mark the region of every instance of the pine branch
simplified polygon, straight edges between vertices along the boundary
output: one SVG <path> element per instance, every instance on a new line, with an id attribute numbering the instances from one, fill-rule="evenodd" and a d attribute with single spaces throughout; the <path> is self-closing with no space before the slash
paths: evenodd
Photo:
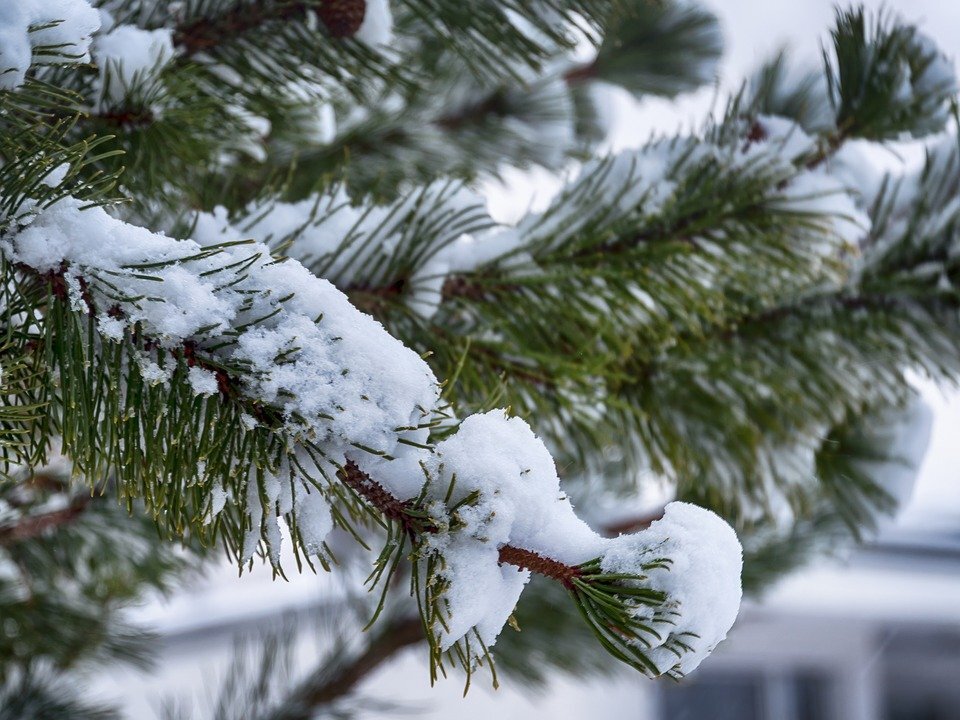
<path id="1" fill-rule="evenodd" d="M 309 10 L 319 7 L 318 3 L 312 0 L 305 2 L 272 2 L 252 3 L 238 2 L 232 10 L 207 17 L 198 18 L 192 22 L 177 27 L 173 35 L 175 45 L 182 49 L 186 57 L 205 51 L 253 30 L 258 30 L 266 23 L 277 21 L 303 20 Z"/>
<path id="2" fill-rule="evenodd" d="M 0 720 L 24 720 L 28 719 L 59 720 L 121 720 L 120 710 L 102 702 L 91 701 L 81 690 L 78 683 L 42 667 L 31 667 L 23 672 L 0 680 Z"/>
<path id="3" fill-rule="evenodd" d="M 388 581 L 408 559 L 436 675 L 444 649 L 468 670 L 487 659 L 494 635 L 484 626 L 509 609 L 487 610 L 469 629 L 457 628 L 452 606 L 477 575 L 456 569 L 460 545 L 484 557 L 495 581 L 526 577 L 498 565 L 529 569 L 554 581 L 571 596 L 591 631 L 614 656 L 651 675 L 683 673 L 722 637 L 699 638 L 695 619 L 682 616 L 688 594 L 704 588 L 703 578 L 692 572 L 665 585 L 656 583 L 670 563 L 670 552 L 695 560 L 703 542 L 692 547 L 644 543 L 670 526 L 670 507 L 646 536 L 602 541 L 630 551 L 629 563 L 618 568 L 605 551 L 578 565 L 551 558 L 549 535 L 510 528 L 488 537 L 496 508 L 514 482 L 557 479 L 549 453 L 543 463 L 521 462 L 522 451 L 490 454 L 507 463 L 507 470 L 464 480 L 451 462 L 469 420 L 454 432 L 448 417 L 491 404 L 509 404 L 544 424 L 544 434 L 581 461 L 616 441 L 627 446 L 624 455 L 667 471 L 682 490 L 702 492 L 703 502 L 733 509 L 764 504 L 768 491 L 832 510 L 859 523 L 882 494 L 836 459 L 816 494 L 797 486 L 779 455 L 791 452 L 882 398 L 903 394 L 905 367 L 918 363 L 932 374 L 956 378 L 959 329 L 953 239 L 956 213 L 946 207 L 916 207 L 906 235 L 870 238 L 862 265 L 847 261 L 857 242 L 840 222 L 861 217 L 824 162 L 848 137 L 882 139 L 940 129 L 951 87 L 944 81 L 942 58 L 914 31 L 841 14 L 834 34 L 835 60 L 826 60 L 836 124 L 815 140 L 739 110 L 696 136 L 652 144 L 640 151 L 587 166 L 544 215 L 498 230 L 493 244 L 479 249 L 471 238 L 491 228 L 474 206 L 424 191 L 387 208 L 352 208 L 363 216 L 340 244 L 324 243 L 322 232 L 309 261 L 320 275 L 336 281 L 408 344 L 361 343 L 380 331 L 328 286 L 292 262 L 279 271 L 271 252 L 297 249 L 298 234 L 332 218 L 342 198 L 322 197 L 287 238 L 265 238 L 262 245 L 175 242 L 160 234 L 131 238 L 161 249 L 131 258 L 108 252 L 140 231 L 100 212 L 80 212 L 84 200 L 103 202 L 103 187 L 78 170 L 92 146 L 65 148 L 66 124 L 48 133 L 20 100 L 3 95 L 0 188 L 3 192 L 4 463 L 33 466 L 44 459 L 50 436 L 61 436 L 81 475 L 116 468 L 123 497 L 143 496 L 170 534 L 225 538 L 230 551 L 245 561 L 265 546 L 276 564 L 280 517 L 287 518 L 297 551 L 324 562 L 326 532 L 334 523 L 350 531 L 364 513 L 385 528 L 386 539 L 370 584 Z M 373 78 L 391 79 L 384 60 L 346 42 L 310 46 L 309 3 L 200 3 L 187 9 L 211 16 L 187 21 L 177 33 L 185 57 L 216 62 L 208 70 L 214 95 L 229 84 L 213 71 L 237 70 L 244 87 L 231 88 L 230 97 L 254 108 L 272 105 L 274 86 L 299 77 L 306 53 L 310 70 L 329 69 L 336 83 L 360 96 Z M 402 0 L 404 33 L 427 29 L 426 47 L 481 50 L 470 63 L 479 75 L 514 58 L 536 64 L 566 44 L 568 23 L 582 12 L 594 30 L 603 27 L 610 6 L 552 0 L 543 14 L 522 5 Z M 129 147 L 144 151 L 149 180 L 130 180 L 165 188 L 176 160 L 150 158 L 170 148 L 149 135 L 176 129 L 176 115 L 139 113 L 135 105 L 106 110 L 103 120 L 130 135 Z M 467 101 L 428 116 L 442 134 L 471 131 L 471 121 L 510 119 L 500 67 L 475 102 Z M 69 532 L 79 514 L 37 516 L 30 526 L 0 528 L 0 546 L 8 536 L 41 546 L 52 526 Z M 396 649 L 388 643 L 331 685 L 303 691 L 303 703 L 345 692 Z M 549 88 L 544 99 L 567 103 L 571 86 L 616 70 L 616 56 L 602 55 Z M 245 169 L 225 169 L 225 144 L 180 159 L 233 182 L 250 180 Z M 179 197 L 205 198 L 212 205 L 236 191 L 196 182 L 196 168 L 179 177 Z M 534 27 L 545 26 L 551 42 L 518 31 L 507 10 L 532 14 Z M 439 402 L 436 381 L 418 357 L 435 350 L 432 361 L 450 382 Z M 735 539 L 727 541 L 727 587 L 713 594 L 733 598 Z M 283 37 L 260 46 L 252 31 L 271 22 Z M 159 215 L 184 205 L 134 193 Z M 282 165 L 284 143 L 296 147 L 296 133 L 274 124 Z M 184 102 L 188 142 L 206 144 Z M 311 393 L 364 377 L 331 399 Z M 394 376 L 394 360 L 405 361 L 416 373 Z M 193 305 L 218 309 L 197 321 Z M 115 164 L 101 153 L 88 170 Z M 416 171 L 388 156 L 399 175 Z M 170 287 L 185 281 L 191 290 L 180 297 Z M 474 485 L 455 497 L 455 481 Z M 285 108 L 271 107 L 264 117 L 278 118 Z"/>
<path id="4" fill-rule="evenodd" d="M 228 548 L 246 562 L 263 539 L 275 567 L 279 567 L 279 516 L 286 518 L 301 552 L 323 558 L 323 540 L 333 524 L 332 511 L 320 494 L 343 498 L 346 509 L 355 505 L 326 474 L 335 467 L 342 491 L 352 489 L 387 529 L 389 536 L 371 577 L 373 583 L 390 578 L 403 559 L 406 541 L 425 556 L 422 565 L 415 560 L 412 586 L 421 603 L 434 674 L 446 652 L 470 674 L 478 660 L 491 661 L 487 643 L 476 629 L 444 646 L 440 627 L 446 627 L 448 575 L 440 581 L 447 560 L 426 541 L 440 532 L 456 532 L 459 512 L 482 511 L 483 494 L 478 489 L 441 510 L 425 498 L 442 480 L 421 477 L 414 467 L 411 480 L 423 483 L 417 502 L 403 501 L 361 468 L 364 462 L 389 474 L 391 462 L 406 446 L 416 448 L 425 460 L 442 448 L 425 444 L 437 403 L 435 381 L 421 360 L 348 304 L 345 297 L 291 261 L 281 276 L 263 245 L 236 242 L 203 247 L 126 225 L 96 208 L 85 213 L 68 198 L 53 204 L 12 236 L 7 253 L 15 265 L 8 286 L 10 299 L 33 308 L 25 314 L 5 303 L 11 328 L 19 317 L 43 318 L 34 331 L 42 342 L 23 337 L 45 361 L 51 409 L 44 420 L 52 426 L 29 429 L 37 439 L 60 433 L 64 451 L 89 478 L 115 471 L 123 498 L 144 496 L 152 512 L 180 536 L 188 527 L 201 538 L 225 537 Z M 501 556 L 562 582 L 605 649 L 647 675 L 679 674 L 696 665 L 713 645 L 709 639 L 698 650 L 687 641 L 693 617 L 676 629 L 660 633 L 655 625 L 674 626 L 677 604 L 649 574 L 671 563 L 648 547 L 611 571 L 600 557 L 578 565 L 551 561 L 549 547 L 524 548 L 505 543 L 492 549 L 494 565 Z M 264 399 L 257 383 L 274 376 L 285 384 L 329 369 L 332 361 L 345 367 L 330 380 L 346 384 L 333 401 L 313 396 L 314 387 L 289 386 L 284 405 Z M 517 428 L 530 446 L 522 450 L 542 468 L 537 481 L 547 488 L 542 500 L 567 520 L 574 512 L 548 489 L 558 479 L 546 448 L 523 423 Z M 714 516 L 700 521 L 719 524 L 728 556 L 719 592 L 738 603 L 739 546 L 731 530 Z M 126 233 L 131 244 L 148 243 L 121 260 L 71 243 L 78 232 L 84 244 Z M 31 236 L 62 224 L 72 230 L 58 255 L 31 256 Z M 240 308 L 213 324 L 207 316 L 192 315 L 198 294 L 221 307 L 232 298 Z M 504 433 L 511 421 L 496 412 L 469 425 Z M 191 482 L 168 482 L 174 467 L 196 467 L 204 474 Z M 186 283 L 197 280 L 187 309 L 166 283 Z M 372 378 L 359 388 L 348 376 L 360 356 Z M 241 502 L 213 508 L 213 494 L 226 488 Z M 363 410 L 360 429 L 344 405 L 354 394 Z M 296 334 L 263 350 L 264 331 Z M 698 535 L 681 551 L 692 557 L 703 551 Z M 350 519 L 338 508 L 337 523 L 352 531 Z M 304 362 L 308 372 L 287 372 L 290 362 Z M 493 480 L 508 487 L 515 479 L 506 472 Z M 395 377 L 388 392 L 370 388 Z M 215 353 L 224 346 L 234 349 L 229 355 Z M 335 337 L 322 334 L 333 323 Z M 142 441 L 126 442 L 131 431 Z M 374 392 L 381 404 L 368 405 Z M 147 380 L 159 374 L 167 383 Z"/>
<path id="5" fill-rule="evenodd" d="M 868 14 L 862 6 L 836 11 L 835 27 L 831 32 L 833 43 L 833 58 L 824 50 L 824 64 L 830 101 L 835 113 L 836 126 L 849 136 L 876 140 L 891 140 L 906 135 L 919 138 L 941 131 L 948 121 L 958 87 L 951 63 L 930 39 L 913 26 L 900 21 L 890 13 Z"/>
<path id="6" fill-rule="evenodd" d="M 425 523 L 414 502 L 400 502 L 367 474 L 363 472 L 351 461 L 347 461 L 338 476 L 341 481 L 353 490 L 386 518 L 400 523 L 412 542 L 417 543 L 421 534 L 437 532 L 437 528 L 429 523 Z M 527 569 L 561 583 L 566 588 L 573 589 L 575 580 L 583 575 L 580 569 L 551 559 L 529 550 L 508 545 L 499 548 L 500 562 Z"/>
<path id="7" fill-rule="evenodd" d="M 83 514 L 91 500 L 90 494 L 83 494 L 73 498 L 66 507 L 44 513 L 24 516 L 16 524 L 0 526 L 0 546 L 8 545 L 12 543 L 25 541 L 43 535 L 64 525 L 75 521 Z"/>
<path id="8" fill-rule="evenodd" d="M 370 674 L 393 659 L 400 651 L 425 640 L 421 619 L 417 616 L 409 617 L 400 617 L 386 621 L 376 632 L 376 636 L 368 642 L 361 653 L 350 659 L 336 663 L 332 671 L 326 666 L 317 667 L 286 696 L 281 704 L 267 713 L 262 720 L 312 720 L 321 709 L 328 707 L 352 692 Z"/>
<path id="9" fill-rule="evenodd" d="M 801 512 L 820 482 L 815 471 L 798 471 L 789 459 L 789 447 L 809 440 L 817 448 L 825 431 L 848 414 L 860 412 L 863 405 L 898 396 L 906 386 L 905 369 L 918 369 L 939 380 L 958 377 L 956 304 L 943 304 L 934 296 L 849 296 L 841 290 L 835 295 L 820 295 L 741 320 L 735 327 L 705 328 L 703 336 L 691 337 L 652 359 L 628 363 L 623 375 L 634 379 L 618 389 L 627 405 L 637 404 L 634 410 L 619 415 L 623 424 L 630 424 L 646 443 L 658 439 L 648 459 L 657 471 L 677 480 L 682 497 L 696 497 L 716 508 L 723 498 L 725 516 L 735 520 L 775 511 L 780 497 Z M 833 508 L 850 522 L 857 522 L 856 513 L 847 513 L 842 502 Z M 643 420 L 634 426 L 633 411 Z M 904 344 L 904 333 L 912 339 Z"/>
<path id="10" fill-rule="evenodd" d="M 128 624 L 120 610 L 149 589 L 166 593 L 191 565 L 195 567 L 199 558 L 184 542 L 174 547 L 159 540 L 155 523 L 141 512 L 140 506 L 121 507 L 113 498 L 77 497 L 62 513 L 43 510 L 63 494 L 62 486 L 38 485 L 34 476 L 4 489 L 1 504 L 5 507 L 0 554 L 8 571 L 0 581 L 0 610 L 9 630 L 0 640 L 0 678 L 34 664 L 63 671 L 96 662 L 109 661 L 144 666 L 149 660 L 149 633 Z"/>

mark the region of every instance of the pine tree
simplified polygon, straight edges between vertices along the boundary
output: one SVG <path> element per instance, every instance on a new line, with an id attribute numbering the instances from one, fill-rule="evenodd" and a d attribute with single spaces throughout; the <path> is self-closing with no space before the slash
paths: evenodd
<path id="1" fill-rule="evenodd" d="M 243 570 L 267 563 L 276 575 L 369 567 L 366 599 L 344 598 L 335 641 L 315 670 L 292 685 L 282 665 L 284 639 L 272 636 L 251 666 L 238 664 L 215 717 L 304 719 L 342 705 L 362 675 L 410 644 L 423 643 L 432 677 L 495 667 L 529 683 L 541 682 L 551 669 L 587 672 L 611 655 L 647 675 L 681 678 L 706 657 L 734 623 L 741 598 L 817 553 L 858 538 L 895 506 L 897 467 L 890 439 L 918 413 L 910 372 L 954 382 L 960 370 L 956 235 L 960 156 L 954 127 L 956 79 L 944 55 L 915 27 L 893 16 L 840 9 L 819 71 L 802 74 L 782 54 L 759 70 L 719 117 L 677 137 L 638 139 L 638 149 L 604 154 L 603 87 L 670 98 L 711 81 L 721 48 L 716 18 L 688 2 L 460 0 L 16 0 L 0 9 L 0 383 L 0 698 L 0 717 L 111 717 L 70 682 L 75 671 L 102 661 L 149 662 L 148 639 L 123 623 L 122 605 L 225 553 Z M 476 187 L 507 168 L 541 167 L 564 174 L 565 184 L 546 209 L 507 226 L 492 219 Z M 849 143 L 936 138 L 919 173 L 866 179 L 850 171 Z M 675 489 L 676 501 L 651 515 L 616 523 L 599 511 L 602 498 L 629 498 L 652 475 Z M 280 562 L 283 542 L 291 544 L 295 566 Z"/>

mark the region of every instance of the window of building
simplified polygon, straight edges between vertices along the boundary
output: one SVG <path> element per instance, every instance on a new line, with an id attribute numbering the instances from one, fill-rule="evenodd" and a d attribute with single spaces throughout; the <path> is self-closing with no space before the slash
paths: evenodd
<path id="1" fill-rule="evenodd" d="M 662 687 L 660 693 L 660 717 L 664 720 L 835 720 L 831 700 L 832 686 L 828 677 L 822 674 L 804 671 L 777 673 L 743 671 L 718 673 L 699 673 L 696 677 L 678 684 Z"/>

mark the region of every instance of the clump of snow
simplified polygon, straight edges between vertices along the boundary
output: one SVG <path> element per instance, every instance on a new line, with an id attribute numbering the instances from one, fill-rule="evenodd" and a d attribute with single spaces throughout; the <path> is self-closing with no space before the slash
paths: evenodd
<path id="1" fill-rule="evenodd" d="M 667 505 L 662 518 L 643 531 L 611 540 L 601 559 L 602 570 L 612 573 L 640 573 L 640 566 L 657 558 L 669 558 L 670 566 L 648 571 L 644 585 L 665 592 L 673 623 L 662 645 L 645 651 L 663 674 L 675 669 L 683 675 L 693 671 L 726 636 L 738 615 L 741 595 L 742 548 L 732 528 L 714 513 L 689 503 L 674 502 Z M 684 653 L 670 647 L 670 640 L 678 640 L 691 648 Z M 649 611 L 641 607 L 637 612 Z"/>
<path id="2" fill-rule="evenodd" d="M 272 126 L 269 119 L 258 115 L 239 104 L 232 103 L 225 106 L 224 110 L 236 123 L 236 131 L 230 139 L 230 143 L 224 150 L 220 159 L 221 163 L 226 166 L 232 165 L 244 156 L 251 158 L 257 162 L 263 162 L 266 158 L 265 139 L 270 133 Z"/>
<path id="3" fill-rule="evenodd" d="M 958 90 L 958 83 L 954 64 L 939 48 L 934 40 L 923 32 L 915 32 L 913 40 L 919 54 L 923 58 L 922 68 L 913 80 L 916 91 L 921 94 L 955 95 Z"/>
<path id="4" fill-rule="evenodd" d="M 228 492 L 220 485 L 215 485 L 210 492 L 210 504 L 209 519 L 211 520 L 217 516 L 224 508 L 229 498 Z"/>
<path id="5" fill-rule="evenodd" d="M 53 168 L 44 178 L 43 183 L 50 187 L 57 187 L 63 183 L 70 170 L 70 166 L 69 163 L 63 163 Z"/>
<path id="6" fill-rule="evenodd" d="M 127 327 L 137 323 L 166 347 L 176 347 L 186 339 L 202 340 L 241 327 L 234 344 L 219 351 L 227 360 L 250 367 L 250 379 L 245 390 L 261 402 L 279 405 L 288 416 L 290 429 L 351 446 L 356 443 L 390 454 L 396 443 L 396 428 L 414 424 L 436 404 L 437 383 L 425 362 L 387 333 L 379 323 L 356 310 L 342 293 L 295 261 L 276 262 L 263 244 L 243 244 L 209 250 L 191 240 L 179 240 L 116 220 L 98 207 L 80 211 L 81 202 L 67 198 L 39 211 L 27 227 L 4 238 L 0 246 L 9 257 L 45 273 L 68 264 L 67 278 L 88 278 L 102 325 L 108 310 L 117 304 Z M 229 284 L 220 269 L 236 263 L 245 267 L 239 283 Z M 103 294 L 94 278 L 108 273 L 119 302 Z"/>
<path id="7" fill-rule="evenodd" d="M 870 428 L 872 435 L 885 446 L 885 459 L 860 463 L 865 474 L 872 479 L 889 495 L 893 502 L 893 514 L 904 507 L 911 496 L 922 463 L 931 441 L 933 422 L 933 411 L 918 393 L 913 393 L 902 407 L 888 409 L 879 416 L 875 425 Z M 884 517 L 878 512 L 874 517 L 880 528 L 893 522 L 893 516 Z"/>
<path id="8" fill-rule="evenodd" d="M 476 628 L 482 642 L 488 648 L 492 647 L 515 607 L 530 576 L 529 571 L 498 563 L 498 550 L 496 546 L 467 537 L 452 537 L 442 551 L 443 567 L 439 577 L 448 583 L 443 598 L 446 613 L 444 624 L 436 629 L 440 646 L 444 651 L 450 648 Z"/>
<path id="9" fill-rule="evenodd" d="M 155 78 L 174 57 L 173 31 L 168 28 L 145 30 L 132 25 L 121 25 L 113 28 L 108 32 L 98 35 L 91 49 L 93 58 L 100 70 L 99 87 L 100 102 L 106 104 L 122 102 L 131 90 Z"/>
<path id="10" fill-rule="evenodd" d="M 333 529 L 333 520 L 329 504 L 321 492 L 315 488 L 303 483 L 296 483 L 292 481 L 291 488 L 294 494 L 294 510 L 298 527 L 305 552 L 311 555 L 321 554 L 325 539 Z"/>
<path id="11" fill-rule="evenodd" d="M 428 466 L 430 497 L 455 505 L 474 493 L 479 493 L 477 500 L 459 507 L 448 521 L 452 529 L 443 541 L 440 551 L 445 566 L 440 576 L 449 584 L 444 596 L 449 617 L 446 628 L 440 628 L 441 646 L 446 650 L 475 626 L 485 646 L 491 647 L 517 602 L 530 573 L 509 566 L 501 567 L 498 560 L 500 546 L 511 544 L 569 564 L 578 564 L 597 556 L 603 540 L 577 517 L 568 498 L 560 490 L 554 461 L 543 443 L 520 418 L 508 418 L 501 409 L 466 418 L 455 435 L 439 444 Z"/>
<path id="12" fill-rule="evenodd" d="M 0 89 L 15 89 L 21 85 L 36 52 L 38 60 L 64 62 L 84 62 L 89 59 L 88 51 L 92 37 L 100 26 L 100 15 L 87 0 L 7 0 L 0 4 Z"/>
<path id="13" fill-rule="evenodd" d="M 436 582 L 443 583 L 444 625 L 436 629 L 440 647 L 446 650 L 475 628 L 486 647 L 492 646 L 519 597 L 529 573 L 499 564 L 499 549 L 507 544 L 574 567 L 600 556 L 604 571 L 642 576 L 644 585 L 664 592 L 672 625 L 660 648 L 650 654 L 663 673 L 679 664 L 671 641 L 678 640 L 693 648 L 679 660 L 680 672 L 690 672 L 723 639 L 736 617 L 740 600 L 741 547 L 732 529 L 712 512 L 682 502 L 668 505 L 663 518 L 642 532 L 613 539 L 601 537 L 576 515 L 567 496 L 562 492 L 553 460 L 543 443 L 526 423 L 499 410 L 468 417 L 453 436 L 438 445 L 434 456 L 427 460 L 427 496 L 440 506 L 436 523 L 445 531 L 426 538 L 426 549 L 442 561 Z M 657 558 L 669 558 L 670 568 L 645 571 L 643 565 Z M 446 507 L 457 508 L 447 515 Z"/>
<path id="14" fill-rule="evenodd" d="M 290 81 L 283 86 L 283 92 L 298 104 L 291 119 L 298 125 L 298 135 L 302 134 L 302 139 L 313 145 L 326 145 L 336 137 L 337 132 L 336 115 L 330 90 L 323 82 L 299 76 L 296 81 Z M 301 148 L 291 147 L 289 151 L 294 152 Z"/>
<path id="15" fill-rule="evenodd" d="M 138 359 L 138 366 L 142 378 L 149 385 L 165 385 L 170 379 L 172 375 L 173 367 L 162 368 L 155 362 L 147 357 L 141 356 Z M 111 318 L 101 319 L 100 325 L 101 333 L 109 339 L 120 341 L 123 337 L 123 324 L 118 320 Z M 114 323 L 106 323 L 110 330 L 110 333 L 104 333 L 103 330 L 105 320 L 114 320 Z"/>
<path id="16" fill-rule="evenodd" d="M 308 130 L 308 136 L 311 141 L 318 145 L 324 145 L 333 141 L 337 135 L 335 111 L 333 105 L 329 103 L 319 103 L 314 106 L 313 122 Z"/>
<path id="17" fill-rule="evenodd" d="M 941 130 L 950 119 L 951 103 L 959 89 L 954 63 L 938 47 L 933 39 L 924 33 L 914 30 L 911 40 L 912 57 L 908 65 L 901 69 L 903 79 L 900 96 L 895 99 L 905 107 L 914 106 L 913 110 L 921 120 L 913 132 L 914 137 L 918 137 Z"/>
<path id="18" fill-rule="evenodd" d="M 216 376 L 213 372 L 199 367 L 191 367 L 188 372 L 188 381 L 196 394 L 202 396 L 209 396 L 217 394 L 219 389 Z"/>
<path id="19" fill-rule="evenodd" d="M 283 533 L 281 529 L 281 517 L 294 517 L 302 548 L 307 555 L 322 555 L 324 551 L 324 542 L 333 528 L 333 520 L 329 502 L 322 491 L 298 477 L 290 461 L 285 459 L 277 472 L 264 472 L 260 474 L 255 470 L 250 470 L 247 487 L 246 509 L 250 524 L 244 538 L 241 562 L 247 562 L 264 540 L 271 563 L 275 566 L 279 565 Z M 299 452 L 298 462 L 304 464 L 307 459 L 305 453 Z"/>
<path id="20" fill-rule="evenodd" d="M 461 531 L 495 544 L 513 544 L 569 564 L 578 564 L 595 557 L 599 548 L 598 537 L 588 525 L 577 517 L 567 496 L 562 492 L 554 461 L 543 442 L 521 418 L 509 418 L 502 409 L 467 417 L 454 435 L 437 446 L 434 461 L 432 494 L 437 499 L 446 496 L 450 483 L 455 487 L 449 501 L 454 504 L 474 492 L 480 492 L 480 500 L 463 511 L 466 524 Z"/>
<path id="21" fill-rule="evenodd" d="M 364 43 L 372 47 L 382 47 L 389 46 L 393 39 L 393 18 L 388 0 L 366 0 L 366 5 L 363 22 L 354 37 Z"/>
<path id="22" fill-rule="evenodd" d="M 808 236 L 812 240 L 820 239 L 819 247 L 813 248 L 826 257 L 836 256 L 836 249 L 843 248 L 857 248 L 871 226 L 870 218 L 858 205 L 853 193 L 836 177 L 823 167 L 796 174 L 770 205 L 777 208 L 808 216 L 826 231 L 821 234 Z"/>

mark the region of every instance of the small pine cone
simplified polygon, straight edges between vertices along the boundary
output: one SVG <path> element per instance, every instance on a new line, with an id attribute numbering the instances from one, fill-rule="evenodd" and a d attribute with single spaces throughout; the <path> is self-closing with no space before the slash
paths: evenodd
<path id="1" fill-rule="evenodd" d="M 351 37 L 358 31 L 364 20 L 366 9 L 366 0 L 324 0 L 318 11 L 318 15 L 332 37 L 337 38 Z"/>

